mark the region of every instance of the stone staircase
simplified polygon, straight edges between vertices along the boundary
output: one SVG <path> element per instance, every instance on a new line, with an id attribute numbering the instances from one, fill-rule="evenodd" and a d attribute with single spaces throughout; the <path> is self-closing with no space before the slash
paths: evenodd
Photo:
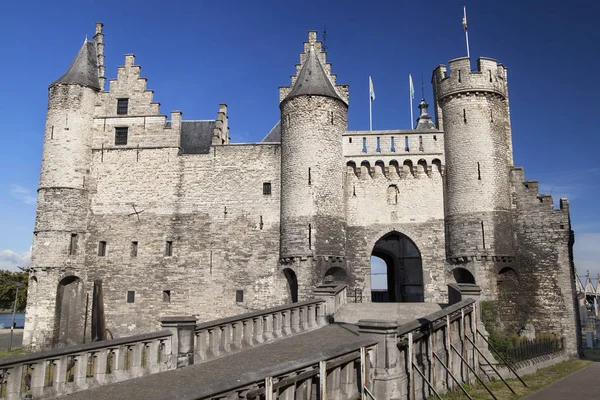
<path id="1" fill-rule="evenodd" d="M 443 309 L 445 305 L 434 303 L 346 303 L 333 315 L 334 322 L 339 323 L 357 324 L 359 320 L 370 320 L 374 319 L 392 321 L 403 324 Z"/>

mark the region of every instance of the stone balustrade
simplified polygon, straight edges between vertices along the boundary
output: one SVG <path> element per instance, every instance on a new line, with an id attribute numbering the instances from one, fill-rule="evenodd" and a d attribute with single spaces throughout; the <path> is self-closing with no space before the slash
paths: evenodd
<path id="1" fill-rule="evenodd" d="M 206 361 L 296 334 L 310 331 L 323 326 L 327 323 L 325 316 L 325 306 L 326 300 L 319 299 L 295 303 L 208 322 L 197 325 L 195 330 L 194 363 Z"/>
<path id="2" fill-rule="evenodd" d="M 176 368 L 172 355 L 172 331 L 164 330 L 152 333 L 62 348 L 20 356 L 11 357 L 0 360 L 0 398 L 9 400 L 26 398 L 41 399 L 50 398 L 102 385 L 125 380 Z"/>

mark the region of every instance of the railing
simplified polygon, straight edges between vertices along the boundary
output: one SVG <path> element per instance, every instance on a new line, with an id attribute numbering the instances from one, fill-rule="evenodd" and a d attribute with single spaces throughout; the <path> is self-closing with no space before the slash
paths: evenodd
<path id="1" fill-rule="evenodd" d="M 520 342 L 517 346 L 506 349 L 506 355 L 509 360 L 513 362 L 517 362 L 557 352 L 564 349 L 564 342 L 563 338 L 558 338 L 554 339 L 539 339 L 527 340 Z"/>
<path id="2" fill-rule="evenodd" d="M 171 357 L 172 331 L 165 330 L 156 332 L 52 350 L 7 358 L 0 361 L 0 398 L 9 400 L 25 398 L 51 398 L 97 386 L 176 368 Z"/>
<path id="3" fill-rule="evenodd" d="M 326 324 L 325 314 L 326 310 L 326 300 L 319 299 L 286 305 L 209 322 L 198 324 L 195 330 L 194 363 L 199 363 L 267 343 L 281 338 L 316 329 Z"/>

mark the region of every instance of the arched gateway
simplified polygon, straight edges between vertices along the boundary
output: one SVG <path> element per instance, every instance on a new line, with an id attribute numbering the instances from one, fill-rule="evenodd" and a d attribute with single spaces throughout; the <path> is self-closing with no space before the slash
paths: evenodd
<path id="1" fill-rule="evenodd" d="M 423 275 L 421 255 L 415 244 L 406 236 L 398 232 L 390 232 L 378 240 L 373 249 L 372 256 L 381 259 L 385 265 L 381 272 L 374 272 L 372 263 L 371 278 L 371 285 L 372 289 L 371 298 L 373 302 L 424 302 Z"/>

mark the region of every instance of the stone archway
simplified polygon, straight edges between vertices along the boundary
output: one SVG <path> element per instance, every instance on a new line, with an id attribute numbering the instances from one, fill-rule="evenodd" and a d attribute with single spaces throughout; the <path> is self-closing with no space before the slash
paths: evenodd
<path id="1" fill-rule="evenodd" d="M 291 303 L 295 303 L 298 302 L 298 286 L 297 277 L 294 271 L 288 268 L 283 269 L 283 273 L 287 281 L 288 285 L 288 293 Z"/>
<path id="2" fill-rule="evenodd" d="M 394 231 L 385 235 L 376 242 L 371 255 L 380 259 L 385 263 L 387 287 L 386 289 L 372 290 L 371 296 L 372 302 L 424 302 L 423 274 L 422 261 L 420 251 L 411 239 L 405 235 Z"/>
<path id="3" fill-rule="evenodd" d="M 338 283 L 349 283 L 349 278 L 347 272 L 343 268 L 339 267 L 330 267 L 325 273 L 324 278 L 324 282 L 329 282 L 327 281 Z"/>
<path id="4" fill-rule="evenodd" d="M 468 270 L 464 268 L 458 267 L 452 270 L 453 276 L 457 284 L 458 283 L 475 284 L 476 282 L 474 277 L 469 270 Z"/>
<path id="5" fill-rule="evenodd" d="M 85 288 L 82 280 L 75 276 L 67 276 L 60 281 L 57 290 L 55 320 L 54 346 L 68 346 L 82 343 L 84 335 L 85 303 Z"/>

